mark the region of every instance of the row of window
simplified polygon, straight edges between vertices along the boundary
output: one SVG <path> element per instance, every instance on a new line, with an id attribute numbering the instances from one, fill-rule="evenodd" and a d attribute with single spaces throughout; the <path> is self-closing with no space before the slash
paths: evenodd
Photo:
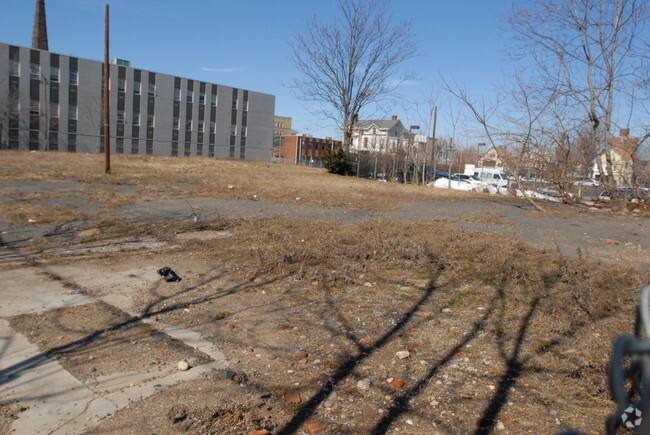
<path id="1" fill-rule="evenodd" d="M 31 63 L 30 68 L 30 78 L 34 80 L 39 80 L 44 77 L 41 73 L 41 66 L 35 63 Z M 51 66 L 49 81 L 53 83 L 60 83 L 60 71 L 59 67 Z M 20 77 L 20 66 L 19 62 L 12 59 L 10 62 L 10 76 Z M 79 79 L 78 71 L 69 70 L 69 84 L 74 85 L 78 85 Z M 118 93 L 126 93 L 126 78 L 118 78 Z M 134 81 L 133 86 L 133 93 L 136 95 L 141 95 L 142 89 L 142 85 L 140 81 Z M 156 97 L 156 88 L 155 83 L 148 83 L 148 97 Z M 186 101 L 190 103 L 194 102 L 194 90 L 187 90 Z M 181 101 L 181 90 L 175 87 L 174 92 L 174 101 Z M 199 104 L 205 105 L 206 101 L 206 95 L 204 91 L 199 94 Z M 217 94 L 211 94 L 211 106 L 217 107 Z M 232 102 L 232 109 L 238 109 L 238 98 L 234 96 Z M 245 100 L 243 110 L 248 112 L 248 100 Z"/>
<path id="2" fill-rule="evenodd" d="M 50 103 L 47 115 L 50 119 L 55 118 L 59 118 L 60 114 L 60 105 L 55 103 Z M 30 115 L 35 116 L 40 116 L 39 100 L 31 100 Z M 78 107 L 75 105 L 68 105 L 68 119 L 74 120 L 78 119 Z M 147 128 L 155 128 L 155 115 L 147 115 Z M 117 116 L 117 124 L 125 124 L 125 115 L 124 111 L 118 111 Z M 133 115 L 132 126 L 140 126 L 141 115 L 137 113 Z M 179 118 L 173 118 L 173 130 L 180 130 L 180 122 Z M 198 132 L 204 132 L 205 121 L 199 119 L 198 124 Z M 193 120 L 187 120 L 185 127 L 187 131 L 191 131 L 193 126 Z M 210 121 L 210 133 L 216 133 L 216 121 Z M 237 136 L 237 124 L 231 124 L 231 135 Z M 247 136 L 247 127 L 242 125 L 241 130 L 242 136 Z"/>
<path id="3" fill-rule="evenodd" d="M 41 79 L 48 80 L 41 72 L 41 65 L 36 63 L 30 63 L 30 79 L 40 81 Z M 17 60 L 10 59 L 9 72 L 10 76 L 16 77 L 20 77 L 20 64 Z M 50 66 L 49 82 L 54 83 L 60 83 L 60 68 L 55 66 Z M 78 71 L 74 70 L 69 70 L 69 84 L 74 85 L 78 85 L 79 77 Z"/>

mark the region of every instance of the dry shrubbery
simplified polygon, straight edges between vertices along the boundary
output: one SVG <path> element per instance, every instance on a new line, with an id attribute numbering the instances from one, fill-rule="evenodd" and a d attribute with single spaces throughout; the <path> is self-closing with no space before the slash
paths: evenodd
<path id="1" fill-rule="evenodd" d="M 369 280 L 400 283 L 409 278 L 435 278 L 439 281 L 454 282 L 474 290 L 473 296 L 487 302 L 493 300 L 499 292 L 511 301 L 523 301 L 522 305 L 539 298 L 541 312 L 554 318 L 595 321 L 610 315 L 636 299 L 636 291 L 650 278 L 650 274 L 586 259 L 568 259 L 555 252 L 543 250 L 500 236 L 452 229 L 436 223 L 407 224 L 382 222 L 368 222 L 357 224 L 300 223 L 282 220 L 258 220 L 252 223 L 233 224 L 234 237 L 230 240 L 206 242 L 202 249 L 233 258 L 237 262 L 243 262 L 256 269 L 259 274 L 276 274 L 318 282 L 322 288 L 350 284 L 360 285 Z"/>

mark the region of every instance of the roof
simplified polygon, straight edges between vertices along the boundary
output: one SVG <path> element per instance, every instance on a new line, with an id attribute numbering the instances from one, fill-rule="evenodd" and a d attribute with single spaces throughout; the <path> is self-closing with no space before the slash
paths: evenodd
<path id="1" fill-rule="evenodd" d="M 391 119 L 387 120 L 377 119 L 375 120 L 359 120 L 355 125 L 356 128 L 361 129 L 366 129 L 370 128 L 374 124 L 378 128 L 382 130 L 389 130 L 398 124 L 402 124 L 400 120 L 395 120 Z"/>

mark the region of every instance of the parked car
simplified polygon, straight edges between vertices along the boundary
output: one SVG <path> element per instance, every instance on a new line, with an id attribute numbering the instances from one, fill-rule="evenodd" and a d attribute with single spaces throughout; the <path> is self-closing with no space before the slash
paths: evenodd
<path id="1" fill-rule="evenodd" d="M 479 178 L 480 180 L 498 187 L 508 186 L 509 182 L 508 175 L 504 172 L 496 169 L 488 168 L 474 168 L 473 175 Z"/>
<path id="2" fill-rule="evenodd" d="M 648 196 L 649 188 L 633 187 L 621 187 L 617 189 L 617 194 L 619 198 L 625 199 L 629 201 L 636 202 L 640 200 L 643 202 L 648 201 Z M 597 198 L 603 201 L 607 201 L 611 200 L 610 194 L 606 191 L 602 191 Z"/>
<path id="3" fill-rule="evenodd" d="M 463 181 L 467 182 L 473 185 L 485 185 L 485 183 L 478 177 L 474 175 L 473 175 L 457 173 L 452 175 L 453 176 L 458 178 Z"/>
<path id="4" fill-rule="evenodd" d="M 573 185 L 580 185 L 594 187 L 600 187 L 600 183 L 597 181 L 589 178 L 585 178 L 583 179 L 574 181 Z"/>

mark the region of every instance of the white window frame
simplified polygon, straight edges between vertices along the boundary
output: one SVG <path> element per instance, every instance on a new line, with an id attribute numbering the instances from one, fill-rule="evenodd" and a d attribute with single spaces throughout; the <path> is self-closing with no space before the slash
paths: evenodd
<path id="1" fill-rule="evenodd" d="M 40 80 L 41 76 L 40 77 L 41 72 L 41 68 L 40 64 L 30 63 L 30 79 L 35 80 Z"/>

